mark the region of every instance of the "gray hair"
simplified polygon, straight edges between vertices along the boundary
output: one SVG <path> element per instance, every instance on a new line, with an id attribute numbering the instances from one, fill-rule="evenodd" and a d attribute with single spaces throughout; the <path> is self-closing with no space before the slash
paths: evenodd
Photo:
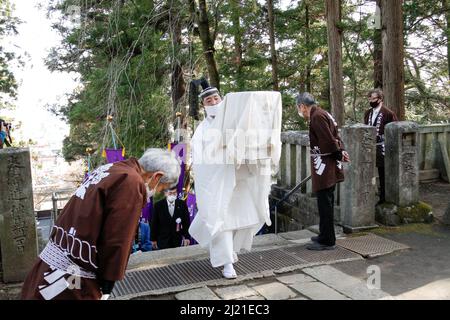
<path id="1" fill-rule="evenodd" d="M 368 92 L 368 96 L 369 98 L 373 95 L 371 94 L 376 94 L 378 98 L 382 100 L 383 102 L 384 98 L 384 95 L 382 90 L 378 88 L 376 88 L 371 90 Z"/>
<path id="2" fill-rule="evenodd" d="M 310 93 L 306 92 L 303 93 L 300 93 L 296 98 L 297 107 L 298 106 L 302 104 L 303 104 L 307 106 L 313 106 L 317 105 L 317 104 L 314 98 Z"/>
<path id="3" fill-rule="evenodd" d="M 177 159 L 174 153 L 170 151 L 156 148 L 148 148 L 139 160 L 139 162 L 145 172 L 153 172 L 160 171 L 164 173 L 160 181 L 162 183 L 168 183 L 172 186 L 177 184 L 181 170 L 179 161 Z"/>

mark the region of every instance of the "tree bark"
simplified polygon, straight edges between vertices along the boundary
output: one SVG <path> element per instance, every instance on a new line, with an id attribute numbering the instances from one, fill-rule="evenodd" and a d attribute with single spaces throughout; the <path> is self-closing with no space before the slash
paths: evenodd
<path id="1" fill-rule="evenodd" d="M 450 7 L 449 0 L 442 0 L 443 9 L 446 19 L 446 28 L 447 48 L 447 55 L 448 71 L 448 75 L 450 79 Z"/>
<path id="2" fill-rule="evenodd" d="M 273 4 L 273 0 L 267 0 L 268 18 L 269 28 L 269 32 L 270 48 L 271 54 L 272 76 L 272 84 L 274 92 L 279 90 L 278 72 L 278 68 L 277 55 L 275 44 L 275 34 L 274 19 Z"/>
<path id="3" fill-rule="evenodd" d="M 404 55 L 403 32 L 402 0 L 382 0 L 382 28 L 383 62 L 383 88 L 385 105 L 395 112 L 400 121 L 405 119 L 404 92 Z"/>
<path id="4" fill-rule="evenodd" d="M 236 68 L 236 79 L 237 87 L 240 89 L 244 88 L 244 82 L 242 70 L 242 36 L 241 32 L 240 21 L 241 9 L 240 0 L 231 0 L 230 3 L 232 12 L 231 13 L 231 17 L 233 26 L 233 30 L 235 50 L 235 56 L 234 61 Z"/>
<path id="5" fill-rule="evenodd" d="M 172 19 L 172 17 L 168 20 L 172 27 L 172 36 L 173 56 L 171 57 L 172 61 L 171 90 L 172 102 L 174 110 L 177 110 L 179 104 L 185 93 L 186 89 L 185 82 L 183 76 L 182 66 L 178 58 L 180 50 L 182 44 L 181 35 L 182 28 L 179 19 Z"/>
<path id="6" fill-rule="evenodd" d="M 207 10 L 206 0 L 199 0 L 199 9 L 197 13 L 197 17 L 198 25 L 200 40 L 201 40 L 208 71 L 210 79 L 210 84 L 220 90 L 220 80 L 217 66 L 214 54 L 215 52 L 214 43 L 211 36 L 208 17 Z M 195 4 L 195 0 L 191 0 Z"/>
<path id="7" fill-rule="evenodd" d="M 181 3 L 177 0 L 171 2 L 169 14 L 169 30 L 171 34 L 172 46 L 171 69 L 172 69 L 171 80 L 171 92 L 172 104 L 174 112 L 181 111 L 181 116 L 176 116 L 175 119 L 174 128 L 179 130 L 185 127 L 186 114 L 185 110 L 180 110 L 179 106 L 186 92 L 186 84 L 183 75 L 183 66 L 179 59 L 182 43 L 182 29 L 181 20 L 179 18 L 177 10 L 181 7 Z M 179 136 L 176 137 L 176 142 L 184 141 L 184 137 L 180 135 L 180 130 L 179 132 Z"/>
<path id="8" fill-rule="evenodd" d="M 305 72 L 305 78 L 306 90 L 307 92 L 311 92 L 311 64 L 310 49 L 309 51 L 310 45 L 310 20 L 309 9 L 309 5 L 307 0 L 304 0 L 305 6 L 305 37 L 306 47 L 307 49 L 305 53 L 307 57 L 306 61 L 309 61 L 306 63 Z"/>
<path id="9" fill-rule="evenodd" d="M 327 17 L 327 22 L 328 44 L 329 50 L 328 55 L 330 79 L 330 95 L 331 111 L 335 119 L 339 126 L 344 125 L 344 99 L 343 80 L 342 57 L 342 32 L 338 26 L 341 18 L 341 0 L 325 0 Z"/>
<path id="10" fill-rule="evenodd" d="M 383 74 L 382 53 L 383 55 L 382 46 L 382 35 L 381 29 L 376 28 L 374 31 L 374 50 L 373 54 L 374 70 L 374 75 L 373 73 L 374 81 L 374 88 L 381 88 L 382 90 L 383 84 Z M 377 9 L 377 13 L 378 11 L 381 15 L 381 0 L 376 0 L 376 5 L 380 10 Z"/>

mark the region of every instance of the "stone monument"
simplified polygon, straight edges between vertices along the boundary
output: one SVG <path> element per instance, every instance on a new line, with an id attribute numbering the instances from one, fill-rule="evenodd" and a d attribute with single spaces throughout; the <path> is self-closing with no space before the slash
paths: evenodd
<path id="1" fill-rule="evenodd" d="M 26 275 L 31 268 L 37 256 L 37 241 L 33 201 L 32 184 L 29 149 L 8 148 L 0 150 L 0 175 L 1 179 L 0 190 L 0 235 L 1 265 L 2 281 L 6 283 L 23 281 Z"/>
<path id="2" fill-rule="evenodd" d="M 349 154 L 351 162 L 344 164 L 344 171 L 345 181 L 341 183 L 340 196 L 341 215 L 344 231 L 349 232 L 376 227 L 375 220 L 375 205 L 376 199 L 375 195 L 376 183 L 375 177 L 376 131 L 375 127 L 361 124 L 357 124 L 348 126 L 342 128 L 341 135 L 346 150 Z"/>

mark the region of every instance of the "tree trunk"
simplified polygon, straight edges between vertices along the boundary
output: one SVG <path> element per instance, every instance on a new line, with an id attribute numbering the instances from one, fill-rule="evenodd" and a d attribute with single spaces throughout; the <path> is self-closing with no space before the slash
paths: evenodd
<path id="1" fill-rule="evenodd" d="M 172 65 L 171 86 L 172 92 L 171 92 L 173 107 L 174 110 L 177 110 L 178 106 L 186 91 L 185 82 L 183 77 L 182 66 L 178 58 L 177 58 L 179 54 L 182 43 L 181 36 L 181 32 L 182 30 L 179 19 L 174 19 L 170 18 L 172 36 L 173 56 L 171 57 L 172 61 L 171 63 Z"/>
<path id="2" fill-rule="evenodd" d="M 215 87 L 220 90 L 220 81 L 216 61 L 214 56 L 215 52 L 214 43 L 211 36 L 208 17 L 207 10 L 206 0 L 199 0 L 199 10 L 197 15 L 199 34 L 201 40 L 205 58 L 208 70 L 211 85 Z M 195 0 L 191 0 L 195 4 Z"/>
<path id="3" fill-rule="evenodd" d="M 403 33 L 402 0 L 382 0 L 382 28 L 383 62 L 383 88 L 385 99 L 385 105 L 395 112 L 400 121 L 405 119 L 404 92 L 404 56 Z"/>
<path id="4" fill-rule="evenodd" d="M 273 0 L 267 0 L 268 18 L 269 27 L 269 31 L 270 49 L 271 53 L 272 75 L 272 82 L 274 92 L 279 90 L 278 74 L 278 70 L 277 55 L 275 44 L 275 36 L 274 19 L 273 4 Z"/>
<path id="5" fill-rule="evenodd" d="M 177 8 L 181 7 L 180 2 L 171 3 L 171 8 L 169 15 L 169 29 L 171 33 L 172 41 L 172 49 L 171 66 L 172 70 L 171 79 L 171 95 L 173 108 L 174 112 L 181 111 L 181 116 L 176 116 L 174 126 L 178 130 L 182 129 L 185 123 L 186 113 L 184 110 L 179 110 L 179 105 L 186 92 L 186 84 L 183 75 L 183 66 L 179 59 L 182 43 L 182 29 L 181 22 L 178 16 Z M 185 140 L 183 136 L 178 136 L 176 139 L 177 142 Z"/>
<path id="6" fill-rule="evenodd" d="M 232 12 L 231 13 L 231 18 L 233 26 L 233 30 L 235 49 L 235 54 L 234 63 L 236 67 L 236 81 L 238 89 L 244 88 L 244 80 L 242 70 L 242 36 L 241 32 L 240 23 L 241 9 L 240 0 L 230 0 L 230 4 Z"/>
<path id="7" fill-rule="evenodd" d="M 327 23 L 328 43 L 329 50 L 328 55 L 330 79 L 330 95 L 331 111 L 335 119 L 339 126 L 344 125 L 344 101 L 343 80 L 342 57 L 342 36 L 341 31 L 338 26 L 341 16 L 341 0 L 325 0 L 326 2 Z"/>
<path id="8" fill-rule="evenodd" d="M 383 76 L 382 53 L 383 55 L 382 46 L 382 38 L 381 33 L 382 35 L 381 29 L 376 28 L 374 31 L 374 50 L 373 54 L 374 70 L 374 75 L 373 73 L 374 81 L 374 88 L 383 88 Z M 376 0 L 377 13 L 381 14 L 381 0 Z"/>
<path id="9" fill-rule="evenodd" d="M 310 23 L 309 6 L 308 1 L 304 0 L 305 6 L 305 39 L 307 51 L 306 49 L 305 53 L 307 57 L 306 61 L 309 61 L 306 63 L 305 72 L 305 77 L 306 91 L 311 93 L 311 62 L 310 49 L 309 51 L 310 45 Z"/>
<path id="10" fill-rule="evenodd" d="M 443 4 L 443 10 L 445 14 L 446 20 L 446 28 L 447 48 L 447 55 L 448 71 L 448 75 L 450 79 L 450 7 L 449 0 L 442 0 Z"/>

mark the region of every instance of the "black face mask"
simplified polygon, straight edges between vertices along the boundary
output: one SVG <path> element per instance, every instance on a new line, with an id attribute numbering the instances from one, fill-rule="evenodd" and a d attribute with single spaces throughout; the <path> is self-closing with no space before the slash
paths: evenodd
<path id="1" fill-rule="evenodd" d="M 377 101 L 371 102 L 370 101 L 370 105 L 372 108 L 376 108 L 379 104 L 380 103 L 378 99 Z"/>

